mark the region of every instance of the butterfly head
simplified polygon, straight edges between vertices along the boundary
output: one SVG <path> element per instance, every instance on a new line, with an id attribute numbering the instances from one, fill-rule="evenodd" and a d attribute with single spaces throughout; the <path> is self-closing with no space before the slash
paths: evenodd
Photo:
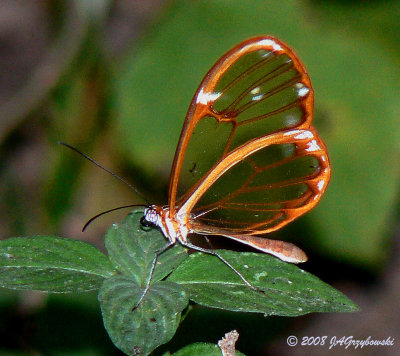
<path id="1" fill-rule="evenodd" d="M 151 205 L 144 210 L 144 215 L 141 219 L 140 221 L 142 226 L 145 227 L 155 226 L 159 226 L 160 220 L 160 215 L 158 207 L 154 205 Z"/>

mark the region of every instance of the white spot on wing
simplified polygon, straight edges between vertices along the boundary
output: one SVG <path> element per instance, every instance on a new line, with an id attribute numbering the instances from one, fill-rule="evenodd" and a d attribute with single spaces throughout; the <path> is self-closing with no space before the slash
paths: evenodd
<path id="1" fill-rule="evenodd" d="M 298 139 L 310 139 L 314 137 L 312 132 L 311 131 L 303 130 L 299 130 L 300 133 L 293 138 Z"/>
<path id="2" fill-rule="evenodd" d="M 264 45 L 268 47 L 273 47 L 271 48 L 275 51 L 283 51 L 283 48 L 277 43 L 271 39 L 264 39 L 260 41 L 259 44 Z"/>
<path id="3" fill-rule="evenodd" d="M 302 97 L 306 96 L 309 92 L 310 91 L 308 87 L 307 87 L 302 83 L 296 83 L 297 93 L 300 97 Z"/>
<path id="4" fill-rule="evenodd" d="M 222 93 L 205 93 L 202 88 L 198 94 L 197 97 L 196 103 L 200 103 L 206 105 L 211 101 L 215 101 L 216 100 L 220 97 Z"/>
<path id="5" fill-rule="evenodd" d="M 252 97 L 252 101 L 259 101 L 260 100 L 265 96 L 261 94 L 259 95 L 255 95 L 257 96 Z"/>
<path id="6" fill-rule="evenodd" d="M 291 136 L 302 132 L 304 131 L 298 130 L 290 130 L 292 131 L 288 131 L 284 133 L 284 136 Z"/>
<path id="7" fill-rule="evenodd" d="M 260 87 L 256 87 L 250 91 L 251 94 L 256 95 L 260 93 Z"/>
<path id="8" fill-rule="evenodd" d="M 316 140 L 313 140 L 308 143 L 308 148 L 306 148 L 306 151 L 311 152 L 317 151 L 322 149 L 320 147 L 317 143 Z"/>

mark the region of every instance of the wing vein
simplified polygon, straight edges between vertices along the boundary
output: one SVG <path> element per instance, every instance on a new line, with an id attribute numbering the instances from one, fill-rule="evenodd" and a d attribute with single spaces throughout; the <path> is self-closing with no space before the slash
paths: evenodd
<path id="1" fill-rule="evenodd" d="M 236 106 L 245 96 L 249 94 L 251 90 L 255 89 L 256 87 L 265 83 L 268 81 L 274 79 L 294 68 L 288 63 L 284 63 L 279 66 L 266 74 L 256 81 L 254 82 L 244 90 L 242 92 L 228 107 L 221 112 L 221 114 L 226 114 L 230 112 L 237 112 Z M 266 92 L 265 94 L 269 94 L 274 88 L 270 89 L 272 90 Z M 258 100 L 257 103 L 261 101 L 263 100 Z M 281 70 L 281 72 L 278 71 Z"/>
<path id="2" fill-rule="evenodd" d="M 270 52 L 266 58 L 257 63 L 254 64 L 238 75 L 229 83 L 221 90 L 221 93 L 225 93 L 230 89 L 238 82 L 243 78 L 250 74 L 269 62 L 274 60 L 278 58 L 277 57 L 273 52 Z"/>
<path id="3" fill-rule="evenodd" d="M 250 108 L 268 99 L 277 94 L 290 87 L 294 84 L 300 79 L 300 75 L 297 75 L 292 78 L 271 89 L 265 93 L 261 99 L 256 101 L 250 101 L 238 108 L 236 110 L 237 115 L 239 115 Z"/>
<path id="4" fill-rule="evenodd" d="M 256 116 L 252 118 L 241 121 L 237 123 L 237 126 L 240 126 L 251 123 L 268 118 L 276 115 L 296 107 L 298 106 L 298 103 L 302 100 L 297 99 L 296 100 L 280 108 L 267 113 L 262 115 Z M 298 125 L 298 123 L 295 124 Z"/>

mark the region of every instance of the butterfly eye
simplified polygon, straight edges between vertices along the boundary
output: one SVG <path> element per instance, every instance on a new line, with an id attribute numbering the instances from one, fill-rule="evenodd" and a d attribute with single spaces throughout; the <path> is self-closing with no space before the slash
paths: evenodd
<path id="1" fill-rule="evenodd" d="M 141 227 L 144 228 L 148 228 L 153 227 L 153 223 L 151 223 L 151 222 L 147 220 L 145 216 L 142 216 L 140 220 Z"/>

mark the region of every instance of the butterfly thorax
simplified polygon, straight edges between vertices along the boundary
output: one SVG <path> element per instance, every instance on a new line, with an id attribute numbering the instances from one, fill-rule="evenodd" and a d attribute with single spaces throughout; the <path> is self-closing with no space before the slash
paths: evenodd
<path id="1" fill-rule="evenodd" d="M 178 214 L 171 216 L 170 211 L 168 206 L 161 207 L 156 205 L 152 205 L 145 209 L 144 214 L 145 220 L 159 227 L 163 233 L 166 238 L 173 244 L 177 241 L 184 244 L 187 242 L 187 236 L 190 231 L 188 227 L 188 222 L 183 220 Z"/>

